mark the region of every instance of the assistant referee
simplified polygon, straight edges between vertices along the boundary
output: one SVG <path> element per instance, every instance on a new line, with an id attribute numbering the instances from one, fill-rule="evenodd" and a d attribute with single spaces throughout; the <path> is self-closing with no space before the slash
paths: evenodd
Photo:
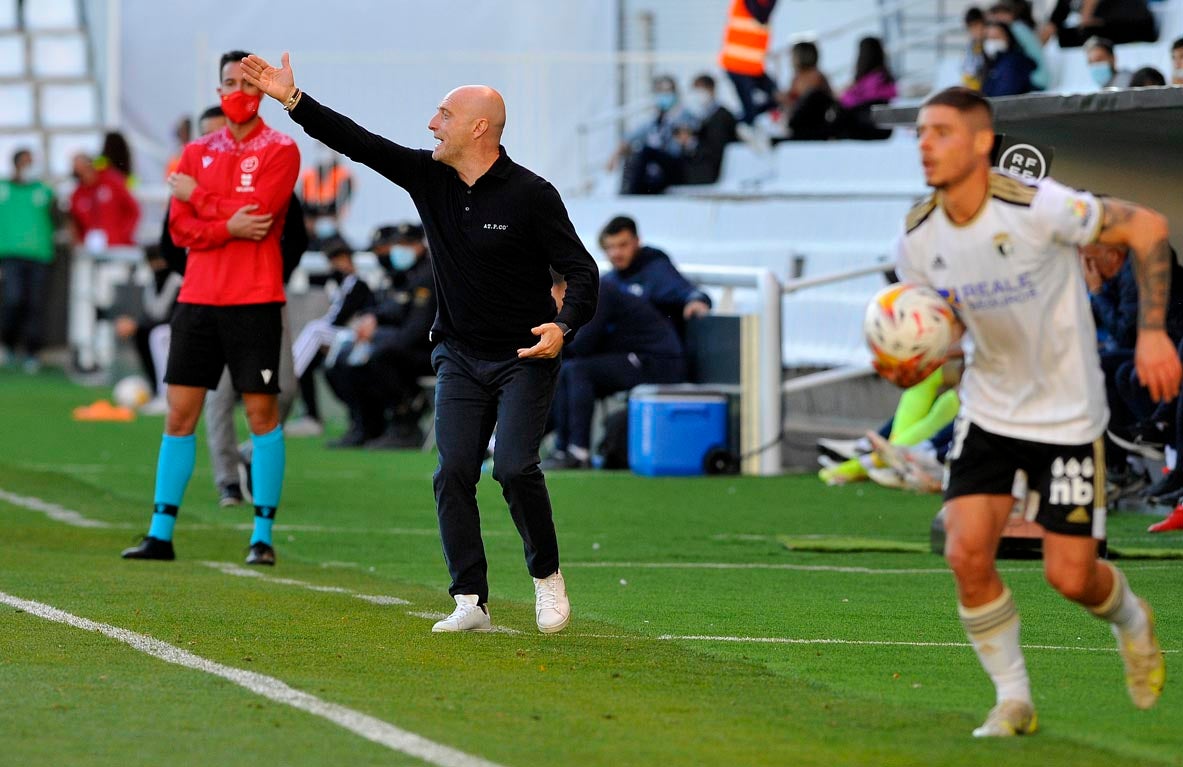
<path id="1" fill-rule="evenodd" d="M 437 375 L 436 424 L 439 459 L 434 485 L 443 550 L 451 577 L 456 610 L 432 628 L 436 632 L 489 631 L 487 568 L 475 495 L 482 459 L 495 425 L 498 433 L 494 456 L 494 477 L 500 483 L 524 545 L 527 567 L 535 582 L 537 626 L 544 633 L 560 632 L 569 622 L 570 608 L 561 571 L 551 505 L 537 454 L 552 401 L 564 338 L 594 316 L 598 294 L 598 267 L 577 236 L 558 193 L 550 183 L 511 160 L 499 143 L 506 121 L 502 96 L 487 86 L 462 86 L 444 96 L 428 126 L 438 143 L 432 151 L 409 149 L 368 131 L 298 90 L 286 53 L 278 69 L 254 54 L 242 59 L 246 79 L 280 102 L 307 134 L 385 176 L 410 194 L 419 212 L 431 247 L 439 310 L 432 328 L 432 362 Z M 552 270 L 566 277 L 568 293 L 560 311 L 550 294 Z"/>

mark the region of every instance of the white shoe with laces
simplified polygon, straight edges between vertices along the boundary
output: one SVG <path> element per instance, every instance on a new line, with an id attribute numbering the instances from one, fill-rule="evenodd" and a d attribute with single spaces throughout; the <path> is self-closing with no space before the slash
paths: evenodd
<path id="1" fill-rule="evenodd" d="M 432 633 L 469 632 L 489 632 L 493 630 L 491 619 L 486 606 L 478 605 L 479 595 L 455 595 L 456 607 L 453 613 L 447 617 L 435 623 L 432 628 Z"/>
<path id="2" fill-rule="evenodd" d="M 540 632 L 549 634 L 558 632 L 565 628 L 570 619 L 570 604 L 566 592 L 564 579 L 560 571 L 557 571 L 544 579 L 534 578 L 536 598 L 536 623 Z"/>

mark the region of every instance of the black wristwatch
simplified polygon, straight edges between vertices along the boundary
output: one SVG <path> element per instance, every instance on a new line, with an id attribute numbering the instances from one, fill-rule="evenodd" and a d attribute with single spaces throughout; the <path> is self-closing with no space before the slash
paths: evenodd
<path id="1" fill-rule="evenodd" d="M 554 324 L 560 329 L 564 337 L 570 334 L 571 330 L 569 326 L 565 323 L 556 321 Z"/>

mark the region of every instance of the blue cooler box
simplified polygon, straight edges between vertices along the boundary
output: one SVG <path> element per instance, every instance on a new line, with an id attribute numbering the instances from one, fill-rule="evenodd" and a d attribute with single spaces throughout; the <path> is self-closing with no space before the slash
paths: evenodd
<path id="1" fill-rule="evenodd" d="M 629 465 L 633 473 L 650 476 L 679 476 L 700 475 L 704 473 L 704 460 L 709 450 L 727 446 L 728 426 L 727 397 L 721 394 L 642 386 L 632 390 L 629 401 Z"/>

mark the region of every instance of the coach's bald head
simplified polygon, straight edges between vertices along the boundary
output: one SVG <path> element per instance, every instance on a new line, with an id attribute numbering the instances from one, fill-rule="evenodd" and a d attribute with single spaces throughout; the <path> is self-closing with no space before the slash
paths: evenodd
<path id="1" fill-rule="evenodd" d="M 441 101 L 428 127 L 439 142 L 432 152 L 433 159 L 457 168 L 475 162 L 479 164 L 487 160 L 491 163 L 498 154 L 506 119 L 506 108 L 501 94 L 491 87 L 480 85 L 467 85 L 453 89 Z"/>

